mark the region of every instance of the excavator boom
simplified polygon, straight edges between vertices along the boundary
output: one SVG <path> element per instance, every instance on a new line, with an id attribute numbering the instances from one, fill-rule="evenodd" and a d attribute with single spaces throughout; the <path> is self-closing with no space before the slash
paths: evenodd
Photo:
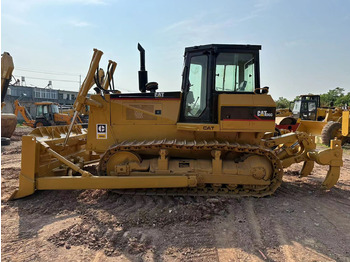
<path id="1" fill-rule="evenodd" d="M 21 105 L 19 101 L 17 100 L 14 101 L 15 111 L 14 113 L 17 117 L 19 112 L 22 116 L 25 122 L 22 124 L 32 127 L 34 127 L 35 121 L 25 107 Z"/>

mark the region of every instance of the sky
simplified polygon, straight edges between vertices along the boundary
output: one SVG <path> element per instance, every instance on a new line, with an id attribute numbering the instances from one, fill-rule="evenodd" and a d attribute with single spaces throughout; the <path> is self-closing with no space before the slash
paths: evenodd
<path id="1" fill-rule="evenodd" d="M 344 88 L 346 92 L 350 92 L 350 0 L 244 0 L 188 1 L 181 0 L 171 1 L 151 0 L 145 1 L 123 0 L 1 0 L 1 53 L 7 51 L 12 55 L 15 65 L 14 75 L 18 78 L 25 75 L 26 85 L 45 87 L 51 79 L 53 88 L 78 91 L 80 75 L 83 80 L 87 73 L 94 47 L 105 52 L 99 66 L 106 70 L 109 59 L 116 61 L 118 65 L 114 75 L 116 88 L 125 92 L 138 92 L 139 53 L 136 45 L 140 42 L 146 51 L 146 68 L 148 72 L 148 80 L 159 82 L 159 91 L 180 91 L 184 48 L 189 46 L 209 44 L 250 44 L 263 45 L 260 54 L 260 64 L 261 86 L 269 86 L 271 95 L 275 99 L 282 97 L 292 99 L 301 94 L 319 94 L 338 87 Z"/>

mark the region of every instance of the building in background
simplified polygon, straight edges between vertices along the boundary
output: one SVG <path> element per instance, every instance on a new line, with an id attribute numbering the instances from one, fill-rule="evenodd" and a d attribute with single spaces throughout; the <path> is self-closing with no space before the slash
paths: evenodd
<path id="1" fill-rule="evenodd" d="M 8 91 L 5 100 L 6 104 L 2 111 L 6 113 L 14 113 L 14 102 L 17 98 L 19 100 L 21 105 L 26 107 L 29 113 L 34 117 L 36 114 L 36 109 L 35 102 L 40 102 L 47 101 L 54 102 L 60 104 L 64 108 L 72 108 L 75 100 L 79 92 L 72 91 L 60 90 L 49 88 L 44 88 L 27 86 L 15 85 L 9 85 Z M 23 119 L 21 115 L 19 115 L 17 120 L 22 121 Z"/>

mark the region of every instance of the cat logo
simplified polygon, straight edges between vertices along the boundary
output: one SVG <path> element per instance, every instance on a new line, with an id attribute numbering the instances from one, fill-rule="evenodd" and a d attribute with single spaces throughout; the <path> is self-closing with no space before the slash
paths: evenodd
<path id="1" fill-rule="evenodd" d="M 273 113 L 270 113 L 266 111 L 260 110 L 262 111 L 258 110 L 257 112 L 257 116 L 262 117 L 273 117 Z"/>
<path id="2" fill-rule="evenodd" d="M 159 98 L 163 98 L 164 96 L 164 92 L 155 92 L 155 95 L 154 96 Z"/>
<path id="3" fill-rule="evenodd" d="M 97 127 L 97 139 L 107 139 L 107 124 L 98 124 L 96 125 Z"/>
<path id="4" fill-rule="evenodd" d="M 214 126 L 203 126 L 203 130 L 214 130 Z"/>

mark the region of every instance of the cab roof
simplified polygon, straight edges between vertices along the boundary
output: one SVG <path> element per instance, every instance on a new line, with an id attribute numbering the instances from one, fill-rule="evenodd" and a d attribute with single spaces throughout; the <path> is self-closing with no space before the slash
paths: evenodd
<path id="1" fill-rule="evenodd" d="M 261 45 L 252 45 L 248 44 L 244 45 L 240 44 L 209 44 L 205 45 L 202 45 L 190 47 L 185 48 L 185 53 L 189 52 L 200 51 L 210 50 L 217 51 L 256 51 L 261 50 Z"/>

